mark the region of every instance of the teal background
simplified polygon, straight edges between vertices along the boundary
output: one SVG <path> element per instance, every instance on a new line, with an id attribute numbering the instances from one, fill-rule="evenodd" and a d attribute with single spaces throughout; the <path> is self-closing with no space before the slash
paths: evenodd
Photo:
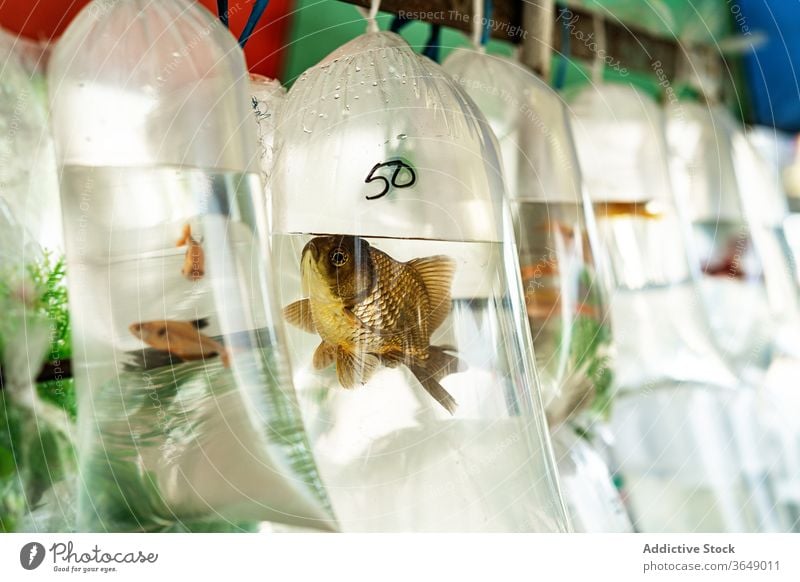
<path id="1" fill-rule="evenodd" d="M 599 11 L 610 19 L 632 24 L 664 37 L 714 43 L 728 35 L 731 28 L 732 16 L 727 0 L 568 0 L 567 4 Z M 365 21 L 354 6 L 335 0 L 298 0 L 293 17 L 292 33 L 282 80 L 288 86 L 306 69 L 314 65 L 332 51 L 365 31 Z M 416 50 L 421 51 L 428 38 L 431 26 L 416 21 L 405 27 L 401 33 Z M 441 58 L 445 58 L 454 47 L 469 46 L 469 39 L 461 31 L 443 28 Z M 661 92 L 655 76 L 631 72 L 624 79 L 656 97 Z M 588 82 L 589 74 L 585 67 L 576 63 L 568 63 L 566 77 L 566 87 L 570 88 Z M 502 41 L 491 41 L 487 49 L 492 53 L 511 55 L 514 47 Z M 379 23 L 382 29 L 387 29 L 391 21 L 391 15 L 381 13 Z M 614 70 L 607 70 L 604 77 L 610 80 L 618 79 L 622 76 Z M 559 57 L 554 57 L 553 71 L 557 70 Z"/>

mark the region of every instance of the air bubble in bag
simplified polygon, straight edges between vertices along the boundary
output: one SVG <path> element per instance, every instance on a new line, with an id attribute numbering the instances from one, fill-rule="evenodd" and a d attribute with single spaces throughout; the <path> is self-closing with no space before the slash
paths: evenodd
<path id="1" fill-rule="evenodd" d="M 716 337 L 720 339 L 722 351 L 741 374 L 760 390 L 749 415 L 760 419 L 776 444 L 770 468 L 786 523 L 800 524 L 798 497 L 800 490 L 800 426 L 792 413 L 800 402 L 796 378 L 800 372 L 800 310 L 789 257 L 790 253 L 781 222 L 787 213 L 785 199 L 769 179 L 764 164 L 735 120 L 722 107 L 680 102 L 668 108 L 668 133 L 672 172 L 677 196 L 693 229 L 695 242 L 704 273 L 703 288 Z"/>
<path id="2" fill-rule="evenodd" d="M 594 204 L 599 233 L 608 254 L 616 286 L 610 302 L 617 350 L 616 379 L 619 390 L 610 421 L 616 438 L 615 459 L 621 471 L 635 528 L 644 531 L 773 531 L 781 529 L 762 459 L 748 441 L 753 427 L 738 427 L 739 410 L 752 402 L 754 389 L 740 384 L 715 346 L 687 250 L 688 228 L 680 220 L 670 184 L 663 113 L 649 97 L 626 85 L 595 84 L 578 92 L 571 101 L 578 153 L 585 181 Z"/>
<path id="3" fill-rule="evenodd" d="M 355 38 L 302 75 L 291 89 L 280 117 L 273 179 L 273 246 L 282 305 L 290 322 L 287 333 L 295 378 L 323 480 L 344 531 L 565 531 L 570 528 L 558 486 L 536 375 L 508 209 L 505 203 L 498 150 L 491 128 L 472 102 L 438 65 L 418 55 L 396 34 L 374 32 Z"/>
<path id="4" fill-rule="evenodd" d="M 70 282 L 75 371 L 79 393 L 80 466 L 79 530 L 251 530 L 263 520 L 325 529 L 334 527 L 303 427 L 288 368 L 279 319 L 268 274 L 261 186 L 255 165 L 257 140 L 244 57 L 228 31 L 207 11 L 190 0 L 93 2 L 78 15 L 59 43 L 49 65 L 49 85 L 60 168 Z"/>
<path id="5" fill-rule="evenodd" d="M 563 102 L 555 92 L 517 61 L 472 50 L 459 49 L 450 55 L 443 65 L 482 110 L 497 136 L 503 158 L 508 197 L 514 219 L 526 305 L 550 429 L 553 434 L 560 477 L 575 528 L 580 531 L 631 531 L 631 526 L 606 466 L 590 442 L 572 438 L 576 429 L 588 433 L 583 424 L 599 423 L 612 396 L 612 341 L 603 283 L 598 275 L 594 256 L 598 247 L 591 204 L 582 189 L 574 147 Z"/>

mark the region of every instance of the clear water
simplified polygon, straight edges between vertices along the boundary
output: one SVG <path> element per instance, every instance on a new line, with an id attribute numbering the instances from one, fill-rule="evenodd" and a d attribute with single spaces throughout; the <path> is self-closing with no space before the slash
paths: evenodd
<path id="1" fill-rule="evenodd" d="M 763 270 L 746 225 L 730 221 L 704 221 L 693 224 L 695 242 L 704 274 L 702 286 L 713 332 L 722 352 L 739 371 L 753 368 L 765 370 L 768 366 L 771 356 L 771 338 L 775 332 L 770 311 L 763 275 Z"/>
<path id="2" fill-rule="evenodd" d="M 63 167 L 62 193 L 68 254 L 74 355 L 73 368 L 79 393 L 80 455 L 85 486 L 79 511 L 82 529 L 170 529 L 175 523 L 216 521 L 225 530 L 242 521 L 295 519 L 303 525 L 316 522 L 327 528 L 323 498 L 294 397 L 266 279 L 268 257 L 257 234 L 261 224 L 253 203 L 260 183 L 250 175 L 209 173 L 189 168 L 95 168 Z M 132 323 L 165 321 L 178 322 L 207 321 L 201 333 L 224 346 L 230 361 L 226 367 L 220 355 L 193 350 L 198 359 L 187 359 L 144 342 L 130 331 Z M 176 246 L 187 223 L 203 250 L 204 275 L 196 281 L 182 274 L 188 248 Z"/>
<path id="3" fill-rule="evenodd" d="M 763 464 L 746 462 L 752 446 L 738 422 L 737 406 L 740 399 L 748 396 L 717 351 L 708 327 L 704 299 L 691 280 L 681 226 L 673 211 L 650 204 L 611 203 L 595 205 L 600 236 L 608 250 L 617 286 L 610 303 L 618 351 L 616 374 L 621 393 L 614 403 L 611 424 L 616 440 L 614 452 L 627 494 L 627 502 L 636 528 L 642 531 L 768 531 L 777 528 L 769 512 L 770 489 Z"/>
<path id="4" fill-rule="evenodd" d="M 578 411 L 594 404 L 602 410 L 609 403 L 612 380 L 612 339 L 605 295 L 598 277 L 586 227 L 583 205 L 570 203 L 532 202 L 515 201 L 513 205 L 525 301 L 533 338 L 538 368 L 548 403 L 548 415 L 551 425 L 559 423 Z"/>
<path id="5" fill-rule="evenodd" d="M 504 273 L 517 250 L 495 243 L 472 243 L 409 239 L 367 238 L 368 243 L 398 261 L 443 254 L 453 259 L 457 265 L 452 285 L 452 305 L 446 321 L 432 334 L 431 345 L 451 345 L 463 363 L 460 370 L 443 378 L 440 383 L 459 403 L 452 416 L 424 390 L 407 366 L 380 367 L 366 384 L 345 390 L 339 383 L 334 365 L 315 371 L 310 363 L 321 337 L 287 325 L 287 339 L 294 378 L 320 470 L 339 521 L 345 531 L 562 531 L 567 527 L 555 480 L 553 462 L 529 353 L 520 338 L 530 341 L 518 286 L 510 288 Z M 283 307 L 305 297 L 300 279 L 300 255 L 312 234 L 273 235 L 272 248 L 279 274 L 279 300 Z"/>

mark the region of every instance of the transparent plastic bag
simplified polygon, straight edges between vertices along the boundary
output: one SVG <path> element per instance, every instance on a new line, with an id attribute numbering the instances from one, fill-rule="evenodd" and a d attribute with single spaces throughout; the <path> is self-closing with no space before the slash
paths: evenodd
<path id="1" fill-rule="evenodd" d="M 760 383 L 762 374 L 768 367 L 774 349 L 772 343 L 776 328 L 771 316 L 764 280 L 763 268 L 743 213 L 733 155 L 733 143 L 726 123 L 716 117 L 707 105 L 680 102 L 668 109 L 668 131 L 671 171 L 676 193 L 691 222 L 694 246 L 703 274 L 701 283 L 715 336 L 722 352 L 737 370 L 756 383 Z"/>
<path id="2" fill-rule="evenodd" d="M 569 526 L 558 488 L 535 372 L 508 209 L 503 200 L 503 184 L 496 142 L 489 126 L 470 100 L 435 63 L 416 55 L 404 40 L 392 33 L 369 33 L 349 42 L 300 77 L 290 91 L 279 120 L 277 155 L 271 184 L 274 203 L 272 240 L 295 377 L 323 479 L 343 529 L 352 531 L 565 531 Z"/>
<path id="3" fill-rule="evenodd" d="M 234 39 L 210 13 L 189 0 L 93 2 L 80 13 L 60 41 L 49 63 L 49 85 L 61 174 L 75 351 L 73 366 L 79 388 L 81 489 L 78 504 L 79 530 L 248 530 L 267 520 L 323 529 L 335 527 L 306 436 L 290 377 L 270 281 L 261 185 L 255 171 L 257 137 L 244 58 Z"/>
<path id="4" fill-rule="evenodd" d="M 773 448 L 770 472 L 776 482 L 780 505 L 787 521 L 797 522 L 797 496 L 785 494 L 798 486 L 797 459 L 793 454 L 800 441 L 800 425 L 784 411 L 792 410 L 798 401 L 796 376 L 800 371 L 798 352 L 800 344 L 800 312 L 782 220 L 787 212 L 785 200 L 768 177 L 766 169 L 736 121 L 724 109 L 693 103 L 678 103 L 669 109 L 669 132 L 673 173 L 676 177 L 676 189 L 693 225 L 697 246 L 704 262 L 706 301 L 712 314 L 711 322 L 734 366 L 762 390 L 750 414 L 758 420 L 760 433 Z"/>
<path id="5" fill-rule="evenodd" d="M 258 75 L 251 75 L 251 85 L 252 103 L 257 123 L 261 173 L 262 181 L 264 188 L 264 206 L 268 215 L 268 223 L 272 223 L 269 215 L 271 207 L 269 186 L 274 157 L 274 141 L 278 112 L 285 98 L 286 91 L 279 81 Z"/>
<path id="6" fill-rule="evenodd" d="M 594 256 L 597 248 L 590 201 L 583 196 L 575 154 L 564 105 L 556 93 L 516 61 L 472 50 L 459 49 L 450 55 L 443 65 L 485 114 L 498 139 L 503 158 L 508 196 L 514 220 L 527 310 L 550 429 L 560 433 L 589 432 L 572 425 L 577 416 L 592 410 L 580 424 L 594 424 L 610 404 L 613 374 L 611 369 L 612 341 L 602 280 L 597 275 Z M 604 463 L 588 443 L 563 434 L 554 447 L 565 495 L 576 531 L 631 531 L 631 527 Z"/>
<path id="7" fill-rule="evenodd" d="M 612 377 L 611 369 L 612 341 L 602 281 L 598 275 L 594 256 L 598 247 L 590 202 L 583 196 L 574 148 L 563 102 L 545 83 L 511 59 L 460 49 L 451 54 L 443 66 L 464 88 L 485 114 L 496 134 L 502 151 L 508 195 L 514 220 L 527 308 L 550 426 L 562 423 L 576 413 L 595 404 L 601 410 L 610 402 Z"/>
<path id="8" fill-rule="evenodd" d="M 758 458 L 759 443 L 749 442 L 737 412 L 740 403 L 753 398 L 753 388 L 740 385 L 712 340 L 702 298 L 698 293 L 686 243 L 691 235 L 679 214 L 671 191 L 663 114 L 653 101 L 629 86 L 597 84 L 580 92 L 571 102 L 579 156 L 586 184 L 594 202 L 600 236 L 607 250 L 617 288 L 610 299 L 617 347 L 616 379 L 620 390 L 610 422 L 615 435 L 615 460 L 622 474 L 635 527 L 644 531 L 774 531 L 782 528 L 772 509 L 767 460 L 753 466 L 745 458 Z"/>
<path id="9" fill-rule="evenodd" d="M 554 452 L 558 463 L 559 479 L 575 530 L 579 532 L 614 533 L 628 533 L 634 530 L 619 492 L 615 487 L 608 467 L 589 439 L 583 437 L 567 426 L 562 426 L 552 432 Z"/>
<path id="10" fill-rule="evenodd" d="M 35 380 L 47 358 L 51 341 L 51 323 L 38 307 L 46 290 L 37 287 L 31 276 L 40 264 L 43 256 L 42 251 L 29 232 L 16 220 L 7 204 L 0 198 L 0 313 L 4 314 L 0 320 L 0 439 L 0 533 L 25 529 L 38 529 L 36 523 L 25 525 L 30 512 L 42 504 L 44 497 L 52 487 L 67 476 L 74 467 L 72 442 L 74 428 L 67 414 L 52 404 L 41 399 L 37 392 Z"/>
<path id="11" fill-rule="evenodd" d="M 53 142 L 49 127 L 47 96 L 43 70 L 50 50 L 48 45 L 22 39 L 0 28 L 0 149 L 0 198 L 4 199 L 19 222 L 25 225 L 27 232 L 47 250 L 63 253 L 63 241 L 57 171 Z"/>

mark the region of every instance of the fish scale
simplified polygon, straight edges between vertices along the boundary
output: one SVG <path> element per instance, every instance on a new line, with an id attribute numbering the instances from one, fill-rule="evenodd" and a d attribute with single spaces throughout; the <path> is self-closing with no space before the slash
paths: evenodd
<path id="1" fill-rule="evenodd" d="M 355 236 L 319 236 L 306 244 L 301 259 L 302 278 L 310 296 L 284 308 L 284 315 L 289 323 L 320 336 L 322 341 L 313 354 L 314 369 L 323 369 L 335 362 L 340 384 L 347 389 L 366 383 L 380 365 L 395 367 L 401 364 L 409 368 L 425 390 L 452 415 L 458 404 L 439 383 L 440 378 L 459 371 L 462 363 L 450 347 L 430 346 L 430 333 L 444 322 L 450 310 L 450 289 L 455 263 L 446 256 L 435 256 L 400 262 Z"/>
<path id="2" fill-rule="evenodd" d="M 380 333 L 380 344 L 378 348 L 381 353 L 401 351 L 417 357 L 427 358 L 429 338 L 426 321 L 429 310 L 428 294 L 418 276 L 410 266 L 398 262 L 379 250 L 371 248 L 369 252 L 377 274 L 374 289 L 366 299 L 353 307 L 353 313 L 365 324 L 373 329 L 397 331 L 388 337 Z M 412 319 L 407 323 L 401 320 Z"/>

